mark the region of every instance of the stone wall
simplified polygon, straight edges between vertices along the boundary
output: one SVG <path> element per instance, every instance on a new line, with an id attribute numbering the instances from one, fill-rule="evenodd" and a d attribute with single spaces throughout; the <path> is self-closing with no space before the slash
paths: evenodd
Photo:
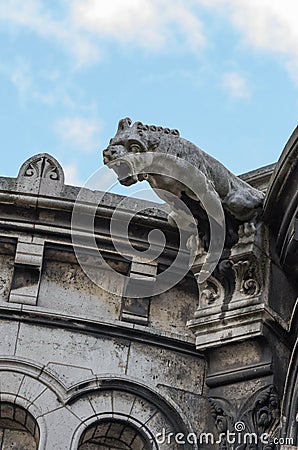
<path id="1" fill-rule="evenodd" d="M 206 358 L 195 349 L 193 333 L 186 326 L 187 318 L 193 315 L 197 305 L 197 284 L 191 275 L 169 291 L 144 301 L 147 307 L 126 304 L 123 287 L 116 273 L 128 274 L 129 264 L 120 260 L 114 249 L 107 247 L 109 264 L 116 270 L 114 275 L 99 266 L 96 257 L 85 248 L 83 252 L 88 260 L 88 267 L 94 278 L 92 282 L 79 264 L 74 253 L 70 235 L 71 212 L 79 189 L 63 186 L 63 170 L 50 155 L 39 155 L 23 164 L 18 179 L 2 179 L 0 250 L 1 284 L 0 323 L 1 345 L 0 365 L 1 400 L 30 412 L 39 431 L 37 435 L 26 429 L 17 429 L 13 417 L 6 427 L 0 423 L 3 437 L 2 449 L 8 448 L 7 439 L 21 441 L 24 448 L 68 450 L 72 449 L 115 448 L 143 449 L 152 448 L 178 448 L 176 443 L 156 445 L 156 437 L 164 429 L 168 433 L 177 430 L 185 434 L 206 429 L 206 398 L 203 392 L 206 367 Z M 152 212 L 137 219 L 139 228 L 138 239 L 141 245 L 147 232 L 157 225 L 164 228 L 167 216 L 150 204 Z M 110 196 L 97 218 L 99 225 L 95 232 L 105 240 L 107 225 L 103 221 L 120 199 L 116 196 Z M 142 263 L 134 266 L 136 272 L 147 269 Z M 48 168 L 48 172 L 38 172 L 41 163 Z M 55 175 L 54 179 L 44 177 L 50 173 Z M 169 236 L 175 236 L 175 231 L 169 229 Z M 103 279 L 105 289 L 99 285 Z M 185 448 L 198 448 L 190 444 Z"/>

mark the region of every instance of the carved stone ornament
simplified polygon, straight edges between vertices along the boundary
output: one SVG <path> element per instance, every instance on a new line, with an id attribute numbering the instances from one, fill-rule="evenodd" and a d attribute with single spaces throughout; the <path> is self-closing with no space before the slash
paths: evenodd
<path id="1" fill-rule="evenodd" d="M 200 286 L 200 298 L 199 307 L 200 309 L 206 307 L 214 305 L 219 303 L 223 300 L 224 296 L 224 291 L 223 287 L 216 278 L 215 278 L 211 276 L 201 285 Z"/>
<path id="2" fill-rule="evenodd" d="M 120 183 L 127 185 L 133 184 L 140 180 L 146 179 L 153 188 L 171 192 L 181 198 L 185 193 L 189 201 L 193 200 L 188 196 L 187 191 L 183 185 L 178 190 L 179 179 L 166 180 L 161 176 L 149 173 L 152 161 L 148 158 L 148 166 L 141 167 L 141 172 L 136 173 L 130 159 L 126 158 L 128 154 L 136 154 L 147 152 L 157 156 L 164 154 L 173 156 L 177 158 L 177 166 L 180 159 L 195 167 L 204 175 L 215 190 L 221 200 L 224 210 L 237 220 L 244 221 L 256 216 L 262 207 L 264 194 L 234 175 L 218 161 L 190 142 L 180 137 L 178 131 L 153 125 L 145 125 L 140 122 L 132 123 L 131 119 L 126 118 L 119 121 L 117 132 L 107 148 L 103 152 L 103 161 L 116 172 Z M 198 198 L 193 201 L 199 204 Z M 116 164 L 112 163 L 117 160 Z"/>
<path id="3" fill-rule="evenodd" d="M 227 450 L 268 450 L 275 449 L 274 438 L 278 437 L 280 429 L 280 404 L 278 394 L 274 385 L 269 385 L 255 393 L 238 408 L 232 406 L 231 403 L 221 398 L 210 398 L 211 414 L 215 421 L 215 424 L 219 434 L 222 433 L 220 441 L 220 448 Z"/>
<path id="4" fill-rule="evenodd" d="M 63 177 L 63 173 L 60 165 L 52 156 L 45 154 L 41 154 L 33 157 L 26 161 L 22 166 L 19 172 L 18 177 L 24 177 L 41 178 L 53 180 L 59 180 Z"/>
<path id="5" fill-rule="evenodd" d="M 169 216 L 169 222 L 173 221 L 174 216 L 180 216 L 180 222 L 190 234 L 187 244 L 191 257 L 194 256 L 194 265 L 198 267 L 202 260 L 208 260 L 207 249 L 218 239 L 215 246 L 220 249 L 221 245 L 230 253 L 233 246 L 238 242 L 242 249 L 254 240 L 255 226 L 253 222 L 258 216 L 262 208 L 264 194 L 234 175 L 218 161 L 187 140 L 181 138 L 178 131 L 153 125 L 145 125 L 140 122 L 132 123 L 131 119 L 126 118 L 119 121 L 116 134 L 110 141 L 109 145 L 103 152 L 103 162 L 115 171 L 121 184 L 129 186 L 139 181 L 146 180 L 159 196 L 170 205 L 172 211 Z M 221 275 L 221 267 L 215 276 L 224 287 L 225 291 L 225 302 L 231 300 L 235 286 L 235 273 L 231 268 L 232 264 L 225 256 L 218 266 L 231 265 L 225 277 Z M 258 290 L 253 283 L 253 278 L 244 278 L 241 287 L 241 293 L 251 295 Z M 203 289 L 203 294 L 210 302 L 214 301 L 216 295 Z M 190 221 L 181 204 L 182 202 L 191 212 L 194 222 Z M 164 171 L 165 157 L 171 170 L 170 174 Z M 194 236 L 191 230 L 193 226 L 197 229 L 198 237 Z M 192 181 L 189 185 L 189 178 L 184 176 L 188 173 Z M 211 237 L 212 227 L 217 230 Z M 214 211 L 221 209 L 221 213 Z M 191 172 L 192 167 L 195 171 Z"/>
<path id="6" fill-rule="evenodd" d="M 239 226 L 238 235 L 239 233 L 239 245 L 246 245 L 251 243 L 254 241 L 254 237 L 256 233 L 256 227 L 254 223 L 252 222 L 245 222 L 245 223 Z"/>
<path id="7" fill-rule="evenodd" d="M 198 282 L 199 294 L 198 306 L 193 319 L 188 320 L 187 325 L 196 336 L 196 348 L 200 350 L 220 346 L 228 342 L 236 342 L 251 338 L 252 334 L 260 337 L 264 332 L 264 323 L 268 320 L 272 320 L 263 299 L 263 279 L 262 275 L 266 269 L 264 262 L 264 254 L 257 244 L 262 238 L 262 229 L 259 225 L 258 230 L 253 224 L 243 224 L 239 229 L 239 241 L 228 251 L 224 250 L 225 256 L 220 260 L 212 274 L 202 283 Z M 197 281 L 206 257 L 206 253 L 195 259 L 192 271 Z"/>
<path id="8" fill-rule="evenodd" d="M 219 433 L 225 433 L 229 430 L 233 430 L 234 428 L 235 419 L 233 413 L 233 406 L 226 400 L 218 398 L 209 398 L 210 407 L 212 416 L 214 420 L 216 428 Z"/>
<path id="9" fill-rule="evenodd" d="M 209 305 L 222 305 L 225 309 L 228 304 L 240 300 L 254 298 L 258 297 L 261 292 L 262 283 L 260 274 L 261 272 L 262 257 L 259 253 L 254 241 L 257 235 L 256 227 L 254 223 L 245 223 L 240 225 L 238 230 L 239 238 L 237 242 L 231 249 L 227 257 L 220 260 L 212 275 L 204 283 L 199 285 L 200 295 L 199 309 L 204 308 Z M 207 252 L 202 252 L 202 245 L 201 245 L 197 256 L 193 265 L 192 270 L 196 279 L 197 279 L 207 254 Z"/>
<path id="10" fill-rule="evenodd" d="M 48 159 L 44 157 L 41 157 L 33 162 L 29 163 L 27 167 L 24 172 L 24 177 L 43 178 L 47 178 L 55 180 L 59 179 L 59 174 L 57 169 L 52 162 Z"/>
<path id="11" fill-rule="evenodd" d="M 241 260 L 233 264 L 233 267 L 236 273 L 236 291 L 246 296 L 251 297 L 259 294 L 260 290 L 260 284 L 256 278 L 257 277 L 256 273 L 257 271 L 254 262 L 247 260 Z"/>
<path id="12" fill-rule="evenodd" d="M 55 158 L 47 154 L 40 154 L 32 157 L 26 161 L 20 168 L 18 176 L 18 186 L 19 190 L 24 190 L 36 193 L 44 194 L 49 193 L 55 193 L 60 192 L 64 184 L 64 175 L 62 167 Z"/>

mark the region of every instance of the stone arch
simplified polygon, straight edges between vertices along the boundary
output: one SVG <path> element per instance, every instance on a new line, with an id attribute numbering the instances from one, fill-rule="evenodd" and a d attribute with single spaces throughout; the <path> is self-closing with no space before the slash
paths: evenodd
<path id="1" fill-rule="evenodd" d="M 50 387 L 50 381 L 48 378 L 46 384 L 37 378 L 42 377 L 41 369 L 28 362 L 1 357 L 0 360 L 0 390 L 1 394 L 0 411 L 2 411 L 1 405 L 5 405 L 5 414 L 9 416 L 11 421 L 14 417 L 18 423 L 28 429 L 37 443 L 36 450 L 44 450 L 46 447 L 47 437 L 47 425 L 44 416 L 49 410 L 49 406 L 57 407 L 59 404 L 58 395 Z M 13 423 L 5 421 L 1 424 L 8 424 L 11 428 Z M 32 449 L 28 445 L 28 450 Z M 20 450 L 24 448 L 20 446 Z M 26 414 L 24 417 L 24 410 Z"/>
<path id="2" fill-rule="evenodd" d="M 28 378 L 30 379 L 30 383 L 34 383 L 40 385 L 43 389 L 47 388 L 54 392 L 56 397 L 62 402 L 66 401 L 67 391 L 60 379 L 40 364 L 32 361 L 21 358 L 10 356 L 11 357 L 0 356 L 0 389 L 1 393 L 5 392 L 20 396 L 22 391 L 21 384 Z M 33 401 L 30 396 L 29 402 Z M 38 388 L 34 388 L 34 392 Z"/>
<path id="3" fill-rule="evenodd" d="M 100 450 L 104 449 L 131 450 L 151 450 L 154 444 L 153 439 L 144 429 L 140 430 L 131 423 L 125 420 L 125 418 L 118 418 L 116 416 L 108 418 L 101 419 L 87 427 L 81 436 L 78 446 L 78 450 L 91 450 L 96 449 Z"/>
<path id="4" fill-rule="evenodd" d="M 94 446 L 97 444 L 89 440 L 96 435 L 96 428 L 103 424 L 108 423 L 111 427 L 113 423 L 125 423 L 128 429 L 135 430 L 136 434 L 139 438 L 145 450 L 175 450 L 179 448 L 173 437 L 170 442 L 167 440 L 160 442 L 159 438 L 163 433 L 167 436 L 172 433 L 172 437 L 181 432 L 186 438 L 188 434 L 193 432 L 183 420 L 176 410 L 160 396 L 148 389 L 129 383 L 124 382 L 120 383 L 109 380 L 107 384 L 111 383 L 110 388 L 103 383 L 100 390 L 90 392 L 71 402 L 71 407 L 77 416 L 81 417 L 82 421 L 80 425 L 75 431 L 71 445 L 71 450 L 89 450 L 88 446 L 83 447 L 82 445 L 89 443 L 91 449 L 101 449 L 98 441 L 97 446 L 91 447 L 91 442 Z M 184 446 L 185 450 L 197 450 L 197 445 L 185 442 Z M 126 449 L 124 445 L 120 450 L 134 450 L 133 447 Z"/>
<path id="5" fill-rule="evenodd" d="M 19 450 L 35 450 L 39 449 L 40 433 L 39 425 L 33 416 L 29 411 L 18 404 L 6 401 L 1 401 L 0 406 L 0 446 L 1 450 L 7 450 L 11 448 L 16 448 Z"/>
<path id="6" fill-rule="evenodd" d="M 149 387 L 133 379 L 113 377 L 94 377 L 77 383 L 73 385 L 65 386 L 62 380 L 48 369 L 30 361 L 17 358 L 0 357 L 0 384 L 1 400 L 19 405 L 29 411 L 38 423 L 40 434 L 40 439 L 38 450 L 50 450 L 57 448 L 72 450 L 78 450 L 81 437 L 87 429 L 102 421 L 111 421 L 124 422 L 134 430 L 148 442 L 153 444 L 152 449 L 157 450 L 175 450 L 179 448 L 174 442 L 161 444 L 156 442 L 156 435 L 164 430 L 168 433 L 193 433 L 193 429 L 176 404 L 166 395 L 162 394 L 153 386 Z M 184 450 L 198 450 L 197 444 L 184 444 Z"/>

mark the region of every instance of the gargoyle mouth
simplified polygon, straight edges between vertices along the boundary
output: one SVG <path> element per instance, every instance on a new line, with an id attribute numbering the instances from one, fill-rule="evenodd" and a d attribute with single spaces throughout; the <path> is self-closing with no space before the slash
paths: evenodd
<path id="1" fill-rule="evenodd" d="M 119 159 L 117 160 L 109 163 L 108 166 L 114 170 L 118 177 L 118 180 L 122 185 L 129 186 L 137 182 L 138 181 L 138 177 L 132 173 L 133 171 L 131 166 L 132 165 L 125 161 L 120 161 Z"/>

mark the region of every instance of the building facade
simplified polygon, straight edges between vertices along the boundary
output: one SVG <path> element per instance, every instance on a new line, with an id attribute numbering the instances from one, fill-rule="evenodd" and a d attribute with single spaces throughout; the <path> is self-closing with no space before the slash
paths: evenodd
<path id="1" fill-rule="evenodd" d="M 237 227 L 237 237 L 210 277 L 198 284 L 198 275 L 204 263 L 204 251 L 196 254 L 194 265 L 169 289 L 150 296 L 150 290 L 159 275 L 172 265 L 179 248 L 179 234 L 160 205 L 138 200 L 65 185 L 62 166 L 47 153 L 34 156 L 22 164 L 17 178 L 0 178 L 0 449 L 28 450 L 150 450 L 214 448 L 243 448 L 273 449 L 281 445 L 297 446 L 298 358 L 297 338 L 298 216 L 298 132 L 296 128 L 277 163 L 241 176 L 247 183 L 266 193 L 262 211 L 257 221 L 245 221 Z M 153 230 L 161 230 L 165 237 L 164 247 L 156 259 L 137 257 L 132 248 L 140 253 L 148 249 L 148 237 Z M 128 223 L 129 244 L 121 235 L 121 226 Z M 111 236 L 111 224 L 114 220 L 119 226 L 120 232 Z M 137 293 L 134 297 L 128 294 L 131 283 Z"/>

